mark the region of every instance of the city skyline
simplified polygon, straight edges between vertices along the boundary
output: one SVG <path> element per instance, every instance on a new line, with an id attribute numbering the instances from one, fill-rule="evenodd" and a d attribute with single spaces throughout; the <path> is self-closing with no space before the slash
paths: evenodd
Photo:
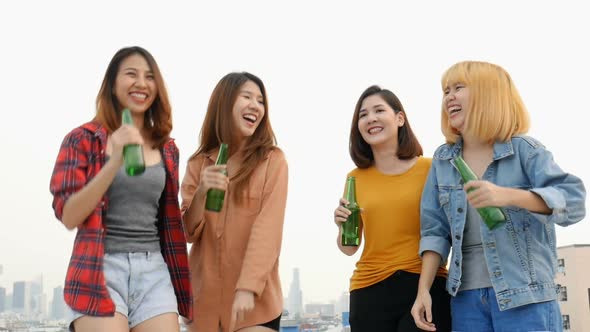
<path id="1" fill-rule="evenodd" d="M 540 140 L 553 154 L 559 166 L 590 184 L 590 169 L 581 161 L 580 145 L 587 141 L 584 107 L 590 73 L 590 51 L 583 44 L 590 27 L 583 5 L 573 2 L 558 6 L 530 1 L 516 2 L 502 1 L 486 4 L 466 1 L 413 3 L 380 2 L 346 3 L 334 1 L 286 3 L 267 1 L 227 4 L 213 2 L 185 5 L 106 1 L 86 4 L 70 1 L 31 1 L 0 3 L 0 29 L 7 32 L 0 39 L 3 49 L 0 62 L 3 121 L 0 126 L 4 157 L 0 174 L 2 211 L 0 239 L 0 264 L 4 265 L 0 285 L 6 285 L 43 271 L 45 287 L 62 286 L 75 235 L 54 218 L 48 184 L 60 144 L 67 132 L 94 117 L 94 101 L 109 60 L 121 46 L 142 45 L 154 55 L 162 71 L 173 107 L 173 135 L 180 150 L 180 178 L 184 175 L 187 159 L 198 145 L 198 134 L 213 87 L 227 72 L 247 70 L 262 78 L 267 88 L 270 105 L 269 114 L 276 136 L 289 164 L 289 188 L 280 265 L 283 293 L 287 296 L 293 268 L 299 267 L 303 302 L 328 302 L 348 290 L 349 280 L 362 251 L 350 257 L 341 253 L 336 246 L 337 229 L 331 216 L 344 189 L 346 174 L 355 167 L 348 154 L 350 123 L 357 98 L 369 85 L 378 84 L 395 92 L 403 103 L 409 120 L 428 158 L 444 140 L 440 130 L 441 75 L 447 67 L 461 60 L 482 60 L 499 64 L 510 73 L 530 113 L 532 122 L 530 135 Z M 568 228 L 557 227 L 557 246 L 586 243 L 590 225 L 588 218 Z M 105 18 L 112 18 L 116 24 L 105 24 Z"/>

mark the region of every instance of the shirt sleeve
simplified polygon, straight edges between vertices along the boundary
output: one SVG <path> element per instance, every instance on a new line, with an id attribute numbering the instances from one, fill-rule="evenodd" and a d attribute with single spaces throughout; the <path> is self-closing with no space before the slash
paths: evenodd
<path id="1" fill-rule="evenodd" d="M 64 139 L 59 150 L 50 181 L 50 191 L 53 196 L 53 201 L 52 205 L 56 218 L 61 221 L 65 204 L 70 196 L 83 188 L 88 181 L 87 176 L 90 161 L 89 154 L 91 142 L 82 129 L 78 128 L 68 134 Z"/>
<path id="2" fill-rule="evenodd" d="M 442 206 L 441 200 L 449 199 L 448 195 L 441 197 L 438 190 L 435 164 L 433 163 L 431 167 L 422 193 L 420 213 L 421 231 L 421 235 L 419 253 L 420 257 L 426 251 L 433 251 L 439 254 L 442 258 L 441 265 L 445 265 L 448 256 L 450 251 L 451 245 L 450 235 L 451 233 L 448 220 Z"/>
<path id="3" fill-rule="evenodd" d="M 532 186 L 531 191 L 540 196 L 552 211 L 550 215 L 532 213 L 538 221 L 545 223 L 554 223 L 563 226 L 567 226 L 575 223 L 583 219 L 585 215 L 585 203 L 586 193 L 584 185 L 580 178 L 565 172 L 555 163 L 552 153 L 541 146 L 539 146 L 531 150 L 526 161 L 525 168 L 527 175 Z"/>
<path id="4" fill-rule="evenodd" d="M 192 203 L 193 198 L 200 182 L 200 173 L 204 160 L 203 156 L 197 156 L 196 158 L 188 160 L 186 171 L 181 184 L 181 194 L 182 200 L 181 207 L 181 211 L 187 242 L 192 243 L 198 240 L 202 232 L 205 223 L 204 214 L 200 216 L 199 225 L 194 231 L 191 231 L 187 225 L 187 221 L 185 220 L 184 215 Z M 203 206 L 206 202 L 202 202 Z"/>
<path id="5" fill-rule="evenodd" d="M 271 154 L 264 185 L 262 207 L 253 224 L 236 289 L 242 289 L 252 291 L 259 297 L 262 293 L 270 273 L 279 256 L 281 248 L 284 219 L 286 205 L 288 184 L 288 166 L 283 154 L 280 150 L 275 150 Z"/>

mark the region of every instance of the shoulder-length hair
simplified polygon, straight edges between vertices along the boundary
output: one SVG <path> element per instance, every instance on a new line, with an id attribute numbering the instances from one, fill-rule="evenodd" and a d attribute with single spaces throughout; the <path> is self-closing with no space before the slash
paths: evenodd
<path id="1" fill-rule="evenodd" d="M 271 126 L 269 116 L 268 97 L 262 80 L 253 74 L 246 72 L 234 72 L 228 74 L 221 79 L 214 89 L 210 98 L 205 118 L 200 133 L 200 145 L 191 158 L 203 153 L 209 153 L 219 147 L 222 142 L 228 144 L 230 156 L 235 153 L 235 148 L 239 145 L 233 134 L 236 130 L 232 115 L 233 107 L 238 97 L 241 88 L 246 82 L 250 81 L 256 84 L 262 93 L 264 109 L 264 115 L 252 136 L 248 137 L 245 143 L 239 169 L 235 174 L 229 174 L 235 186 L 235 193 L 242 193 L 247 187 L 250 176 L 258 165 L 266 158 L 269 152 L 276 147 L 276 138 Z M 241 196 L 237 194 L 236 198 L 239 203 Z"/>
<path id="2" fill-rule="evenodd" d="M 121 114 L 123 106 L 117 99 L 114 93 L 116 79 L 122 62 L 128 57 L 136 54 L 142 56 L 148 64 L 153 74 L 157 89 L 157 94 L 149 110 L 145 113 L 144 120 L 144 128 L 150 135 L 154 142 L 154 148 L 160 148 L 169 140 L 169 136 L 172 129 L 172 122 L 171 107 L 164 81 L 159 68 L 153 56 L 146 50 L 138 46 L 121 48 L 113 57 L 108 66 L 101 86 L 96 99 L 96 105 L 97 111 L 95 119 L 101 123 L 106 129 L 108 133 L 111 133 L 121 126 Z"/>
<path id="3" fill-rule="evenodd" d="M 507 141 L 514 135 L 526 133 L 529 129 L 530 125 L 529 115 L 519 94 L 510 76 L 504 69 L 497 65 L 485 62 L 473 61 L 464 61 L 451 66 L 442 76 L 441 84 L 443 92 L 451 86 L 462 82 L 469 90 L 469 110 L 465 116 L 464 132 L 491 143 L 498 141 Z M 449 124 L 448 115 L 445 110 L 444 97 L 441 109 L 441 130 L 446 139 L 447 143 L 455 143 L 461 134 Z"/>
<path id="4" fill-rule="evenodd" d="M 373 85 L 366 89 L 361 95 L 356 104 L 352 120 L 350 133 L 349 148 L 350 156 L 358 168 L 367 168 L 374 164 L 374 158 L 372 150 L 370 146 L 363 138 L 358 128 L 359 116 L 363 101 L 368 97 L 374 95 L 380 96 L 393 110 L 397 114 L 401 112 L 404 117 L 404 122 L 403 126 L 399 128 L 397 140 L 398 142 L 397 157 L 403 160 L 423 155 L 423 150 L 417 138 L 413 132 L 410 125 L 409 120 L 401 102 L 395 94 L 389 90 Z"/>

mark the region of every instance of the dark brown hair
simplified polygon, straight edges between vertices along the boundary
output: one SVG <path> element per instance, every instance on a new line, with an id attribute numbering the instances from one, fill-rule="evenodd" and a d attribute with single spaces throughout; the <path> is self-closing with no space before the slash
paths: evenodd
<path id="1" fill-rule="evenodd" d="M 363 139 L 358 127 L 359 114 L 363 101 L 368 97 L 374 95 L 378 95 L 393 109 L 396 114 L 401 112 L 404 117 L 404 122 L 403 126 L 399 128 L 397 140 L 398 142 L 397 157 L 400 159 L 410 159 L 423 154 L 422 148 L 418 140 L 412 130 L 406 113 L 400 101 L 394 93 L 389 90 L 373 85 L 366 89 L 361 95 L 356 104 L 353 116 L 351 127 L 349 145 L 349 151 L 352 159 L 358 168 L 367 168 L 373 165 L 374 159 L 373 153 L 369 144 Z"/>
<path id="2" fill-rule="evenodd" d="M 235 153 L 235 149 L 238 145 L 234 136 L 235 126 L 232 116 L 232 111 L 241 87 L 248 81 L 255 83 L 259 88 L 263 97 L 264 115 L 252 136 L 248 137 L 244 145 L 243 154 L 239 169 L 236 174 L 230 174 L 230 178 L 235 184 L 235 193 L 241 193 L 246 189 L 250 176 L 258 165 L 264 160 L 269 152 L 276 147 L 276 139 L 269 120 L 268 100 L 265 88 L 261 79 L 254 75 L 246 72 L 235 72 L 228 74 L 221 79 L 214 89 L 210 98 L 205 118 L 200 133 L 200 145 L 191 158 L 203 153 L 208 153 L 218 148 L 222 142 L 228 143 L 230 156 Z M 236 196 L 238 203 L 240 196 Z"/>
<path id="3" fill-rule="evenodd" d="M 97 111 L 95 119 L 101 123 L 107 130 L 108 134 L 114 132 L 121 124 L 121 116 L 122 106 L 117 99 L 113 91 L 117 75 L 119 71 L 121 63 L 128 57 L 136 54 L 142 56 L 148 64 L 154 76 L 154 80 L 157 87 L 157 94 L 149 110 L 145 113 L 144 120 L 144 128 L 150 135 L 154 142 L 154 147 L 160 148 L 168 141 L 172 126 L 171 108 L 163 79 L 157 63 L 151 54 L 146 50 L 138 46 L 121 48 L 113 57 L 108 66 L 100 89 L 96 99 L 96 105 Z"/>

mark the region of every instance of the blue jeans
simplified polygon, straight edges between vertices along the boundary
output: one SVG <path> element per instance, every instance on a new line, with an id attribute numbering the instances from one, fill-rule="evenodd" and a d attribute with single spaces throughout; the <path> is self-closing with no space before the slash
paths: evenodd
<path id="1" fill-rule="evenodd" d="M 556 300 L 530 304 L 502 311 L 499 310 L 494 290 L 491 287 L 464 291 L 460 291 L 451 301 L 452 331 L 457 332 L 548 332 L 560 332 L 563 330 L 560 310 Z"/>

